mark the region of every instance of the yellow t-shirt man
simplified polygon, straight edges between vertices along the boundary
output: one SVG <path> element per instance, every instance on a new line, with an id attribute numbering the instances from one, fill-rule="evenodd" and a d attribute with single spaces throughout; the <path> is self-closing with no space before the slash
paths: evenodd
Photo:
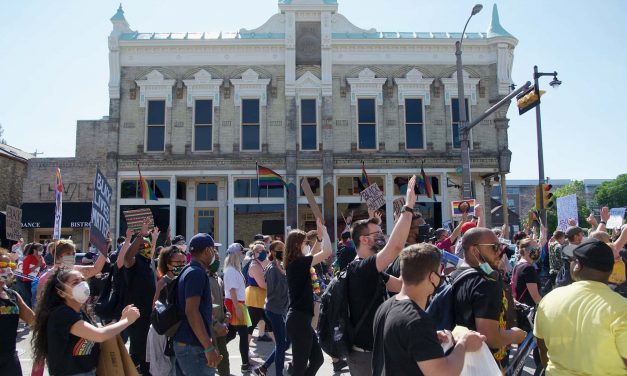
<path id="1" fill-rule="evenodd" d="M 544 340 L 547 348 L 549 361 L 546 372 L 550 376 L 573 375 L 627 375 L 627 369 L 622 358 L 627 358 L 627 300 L 602 283 L 593 281 L 577 281 L 568 286 L 557 288 L 544 297 L 539 304 L 535 321 L 534 333 L 536 337 Z"/>

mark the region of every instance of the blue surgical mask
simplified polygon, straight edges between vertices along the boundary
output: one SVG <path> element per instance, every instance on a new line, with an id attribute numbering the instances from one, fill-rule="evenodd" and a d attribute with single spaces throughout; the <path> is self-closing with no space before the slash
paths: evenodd
<path id="1" fill-rule="evenodd" d="M 487 263 L 481 254 L 480 252 L 479 255 L 482 261 L 479 265 L 479 267 L 485 274 L 489 276 L 493 274 L 494 272 L 493 268 Z"/>
<path id="2" fill-rule="evenodd" d="M 267 254 L 267 250 L 266 252 L 265 250 L 260 252 L 257 258 L 258 258 L 258 260 L 262 262 L 266 260 Z"/>

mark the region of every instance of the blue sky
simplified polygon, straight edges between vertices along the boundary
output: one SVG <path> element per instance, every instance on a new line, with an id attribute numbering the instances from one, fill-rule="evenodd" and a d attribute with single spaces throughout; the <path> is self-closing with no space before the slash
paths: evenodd
<path id="1" fill-rule="evenodd" d="M 545 174 L 552 178 L 613 178 L 627 171 L 624 154 L 627 138 L 626 117 L 620 108 L 627 102 L 619 96 L 627 85 L 624 65 L 627 60 L 627 28 L 623 25 L 627 11 L 627 1 L 607 0 L 591 3 L 578 0 L 497 1 L 502 26 L 519 39 L 514 58 L 513 77 L 518 85 L 532 79 L 533 65 L 537 64 L 542 71 L 557 70 L 563 83 L 557 91 L 549 88 L 550 77 L 541 79 L 541 87 L 547 91 L 543 98 L 542 110 Z M 108 114 L 108 60 L 107 37 L 112 28 L 109 18 L 115 13 L 119 2 L 70 0 L 58 1 L 8 1 L 0 14 L 0 120 L 8 143 L 24 150 L 44 152 L 43 157 L 70 156 L 74 155 L 76 120 L 97 119 Z M 145 32 L 170 31 L 232 31 L 259 26 L 278 10 L 276 0 L 234 0 L 226 1 L 204 0 L 132 0 L 122 4 L 132 29 Z M 455 0 L 420 1 L 416 0 L 339 0 L 339 11 L 357 26 L 385 31 L 441 31 L 460 32 L 475 1 Z M 510 119 L 509 142 L 513 155 L 509 179 L 538 178 L 535 118 L 533 111 L 520 117 L 512 104 L 508 115 Z M 491 18 L 492 2 L 483 2 L 484 10 L 471 20 L 467 31 L 486 31 Z"/>

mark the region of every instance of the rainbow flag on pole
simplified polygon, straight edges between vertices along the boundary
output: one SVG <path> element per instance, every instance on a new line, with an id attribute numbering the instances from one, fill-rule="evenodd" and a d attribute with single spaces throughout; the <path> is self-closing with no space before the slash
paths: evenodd
<path id="1" fill-rule="evenodd" d="M 149 200 L 158 200 L 154 192 L 150 187 L 150 186 L 147 182 L 142 176 L 139 163 L 138 164 L 139 181 L 140 187 L 140 192 L 143 199 L 144 199 L 145 203 Z"/>
<path id="2" fill-rule="evenodd" d="M 421 170 L 420 175 L 416 178 L 418 178 L 418 182 L 417 184 L 418 186 L 420 191 L 425 193 L 424 194 L 429 198 L 433 198 L 435 202 L 437 200 L 433 194 L 433 190 L 431 185 L 430 178 L 426 176 L 425 171 L 424 173 L 424 169 L 421 165 Z"/>
<path id="3" fill-rule="evenodd" d="M 283 179 L 282 176 L 277 173 L 271 169 L 260 165 L 256 163 L 258 187 L 272 187 L 283 186 L 287 189 L 287 185 Z"/>
<path id="4" fill-rule="evenodd" d="M 365 166 L 364 161 L 360 161 L 362 162 L 361 174 L 360 181 L 362 187 L 363 185 L 363 188 L 360 187 L 360 190 L 363 190 L 371 185 L 371 183 L 367 173 L 365 169 Z"/>

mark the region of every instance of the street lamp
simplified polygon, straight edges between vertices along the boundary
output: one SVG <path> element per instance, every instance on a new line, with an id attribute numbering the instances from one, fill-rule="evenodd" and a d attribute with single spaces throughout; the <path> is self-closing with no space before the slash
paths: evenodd
<path id="1" fill-rule="evenodd" d="M 458 93 L 459 129 L 461 140 L 462 177 L 463 199 L 472 199 L 472 191 L 470 170 L 469 139 L 469 128 L 467 128 L 467 124 L 466 109 L 464 91 L 462 60 L 461 58 L 462 52 L 461 48 L 466 28 L 471 18 L 475 15 L 480 12 L 483 7 L 481 4 L 476 4 L 472 9 L 471 14 L 466 22 L 459 41 L 455 44 L 456 49 L 455 53 L 456 57 Z"/>
<path id="2" fill-rule="evenodd" d="M 538 155 L 539 175 L 540 196 L 538 200 L 540 205 L 539 210 L 542 221 L 545 226 L 547 225 L 546 210 L 544 206 L 543 185 L 545 183 L 542 136 L 541 124 L 539 78 L 543 76 L 553 76 L 553 80 L 548 84 L 555 89 L 560 86 L 562 82 L 557 79 L 557 72 L 548 73 L 538 72 L 538 67 L 534 65 L 534 88 L 535 94 L 538 98 L 538 102 L 535 108 L 536 112 L 536 122 Z"/>

